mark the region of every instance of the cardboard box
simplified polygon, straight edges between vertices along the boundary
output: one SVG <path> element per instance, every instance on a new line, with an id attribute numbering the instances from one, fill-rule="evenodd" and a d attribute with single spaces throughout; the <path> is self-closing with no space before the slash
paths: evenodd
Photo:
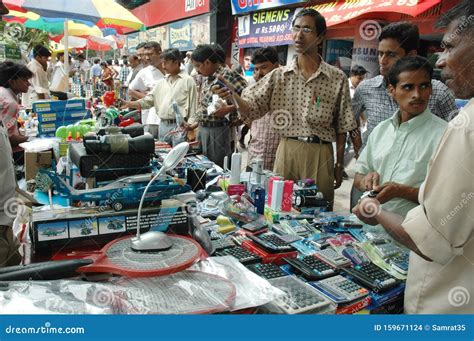
<path id="1" fill-rule="evenodd" d="M 55 135 L 56 130 L 61 126 L 73 125 L 78 121 L 54 121 L 56 122 L 39 123 L 38 126 L 38 134 L 41 136 L 45 136 L 54 137 Z"/>
<path id="2" fill-rule="evenodd" d="M 71 111 L 86 111 L 86 99 L 69 99 L 71 100 L 57 101 L 53 101 L 49 100 L 43 101 L 37 101 L 32 104 L 32 111 L 38 115 L 41 113 L 53 113 Z"/>
<path id="3" fill-rule="evenodd" d="M 84 110 L 76 111 L 78 110 L 68 110 L 66 111 L 46 113 L 37 113 L 38 122 L 40 123 L 53 122 L 74 121 L 76 122 L 80 120 L 87 119 L 91 118 L 91 112 Z"/>
<path id="4" fill-rule="evenodd" d="M 25 162 L 25 176 L 26 180 L 34 179 L 35 178 L 39 168 L 50 168 L 52 161 L 53 157 L 52 150 L 41 152 L 25 152 L 24 156 Z"/>

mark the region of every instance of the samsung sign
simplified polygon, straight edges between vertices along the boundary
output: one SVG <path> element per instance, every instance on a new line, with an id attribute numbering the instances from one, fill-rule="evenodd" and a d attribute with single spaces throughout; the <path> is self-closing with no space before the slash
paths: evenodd
<path id="1" fill-rule="evenodd" d="M 251 12 L 260 10 L 272 8 L 279 7 L 291 4 L 295 4 L 304 2 L 307 0 L 231 0 L 232 8 L 232 14 L 239 14 Z"/>

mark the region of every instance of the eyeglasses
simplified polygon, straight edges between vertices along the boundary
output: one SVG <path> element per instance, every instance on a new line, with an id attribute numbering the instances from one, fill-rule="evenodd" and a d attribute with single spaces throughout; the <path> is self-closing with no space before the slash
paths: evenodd
<path id="1" fill-rule="evenodd" d="M 316 32 L 314 31 L 316 30 L 306 27 L 293 26 L 292 28 L 292 32 L 295 33 L 297 33 L 301 31 L 304 34 L 308 34 Z"/>

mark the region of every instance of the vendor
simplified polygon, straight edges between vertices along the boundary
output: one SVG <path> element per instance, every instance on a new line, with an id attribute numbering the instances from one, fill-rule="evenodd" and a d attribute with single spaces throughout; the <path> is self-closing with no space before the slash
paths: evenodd
<path id="1" fill-rule="evenodd" d="M 4 62 L 0 64 L 0 118 L 7 133 L 15 161 L 18 164 L 23 164 L 23 150 L 19 145 L 19 144 L 27 141 L 27 137 L 20 134 L 17 122 L 20 105 L 17 100 L 19 94 L 27 92 L 30 85 L 29 80 L 33 77 L 33 73 L 25 66 L 11 62 Z M 4 159 L 1 159 L 3 164 Z"/>

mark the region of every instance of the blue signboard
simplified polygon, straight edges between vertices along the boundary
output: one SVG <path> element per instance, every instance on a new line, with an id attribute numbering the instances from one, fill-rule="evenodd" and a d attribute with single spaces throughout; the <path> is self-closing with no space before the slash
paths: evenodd
<path id="1" fill-rule="evenodd" d="M 253 13 L 238 18 L 238 46 L 241 48 L 266 46 L 287 45 L 293 43 L 291 25 L 295 13 L 295 9 L 279 9 Z"/>
<path id="2" fill-rule="evenodd" d="M 241 14 L 266 9 L 285 6 L 287 5 L 301 3 L 307 0 L 231 0 L 232 10 L 232 14 Z"/>
<path id="3" fill-rule="evenodd" d="M 191 28 L 192 20 L 182 20 L 169 25 L 170 29 L 169 30 L 169 40 L 170 48 L 176 48 L 180 50 L 192 50 L 193 48 Z"/>

